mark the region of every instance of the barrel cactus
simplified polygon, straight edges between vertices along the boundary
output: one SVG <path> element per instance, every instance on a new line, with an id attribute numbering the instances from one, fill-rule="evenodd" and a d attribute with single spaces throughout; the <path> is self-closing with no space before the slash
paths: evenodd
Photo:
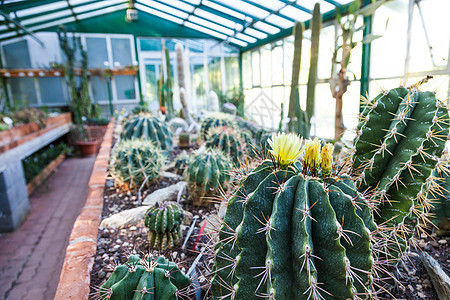
<path id="1" fill-rule="evenodd" d="M 436 225 L 443 234 L 450 232 L 450 169 L 447 163 L 443 163 L 442 167 L 436 169 L 433 174 L 436 182 L 435 188 L 429 190 L 427 195 L 427 199 L 431 205 L 431 210 L 430 208 L 431 215 L 430 217 L 432 222 Z"/>
<path id="2" fill-rule="evenodd" d="M 420 220 L 426 221 L 425 215 L 429 206 L 426 195 L 429 190 L 435 187 L 432 172 L 442 159 L 442 155 L 449 132 L 448 111 L 444 104 L 436 98 L 435 94 L 431 92 L 421 92 L 414 86 L 409 88 L 401 87 L 386 91 L 369 101 L 361 115 L 361 120 L 358 125 L 354 142 L 353 168 L 359 181 L 359 188 L 360 192 L 370 190 L 374 195 L 377 213 L 374 218 L 377 224 L 396 229 L 395 231 L 388 231 L 389 236 L 385 236 L 386 240 L 396 240 L 399 245 L 394 252 L 393 257 L 397 256 L 396 252 L 405 250 L 409 239 Z"/>
<path id="3" fill-rule="evenodd" d="M 244 153 L 243 154 L 244 143 L 241 139 L 239 133 L 234 129 L 229 127 L 223 126 L 225 127 L 219 127 L 209 130 L 209 132 L 206 141 L 206 148 L 214 148 L 222 150 L 225 154 L 233 160 L 234 164 L 238 164 Z"/>
<path id="4" fill-rule="evenodd" d="M 182 152 L 175 157 L 174 169 L 175 169 L 176 174 L 181 175 L 182 175 L 187 168 L 190 157 L 188 153 L 184 150 Z"/>
<path id="5" fill-rule="evenodd" d="M 149 228 L 148 237 L 150 248 L 155 248 L 160 250 L 164 250 L 172 248 L 180 242 L 182 236 L 182 232 L 180 228 L 184 215 L 182 208 L 175 202 L 164 202 L 161 204 L 157 203 L 146 211 L 145 225 Z"/>
<path id="6" fill-rule="evenodd" d="M 132 299 L 170 299 L 174 300 L 179 299 L 179 295 L 185 295 L 187 287 L 190 285 L 190 279 L 182 273 L 176 264 L 167 260 L 163 256 L 156 257 L 146 256 L 142 259 L 136 255 L 130 255 L 126 264 L 115 266 L 111 275 L 108 280 L 101 285 L 98 291 L 97 299 L 109 299 L 113 300 Z"/>
<path id="7" fill-rule="evenodd" d="M 129 139 L 138 138 L 151 140 L 163 150 L 171 150 L 173 142 L 172 141 L 172 134 L 167 124 L 163 121 L 156 117 L 149 114 L 141 113 L 141 114 L 134 116 L 129 120 L 125 123 L 121 137 L 123 139 Z"/>
<path id="8" fill-rule="evenodd" d="M 229 158 L 219 150 L 215 149 L 208 149 L 203 152 L 196 152 L 189 162 L 188 169 L 186 173 L 190 190 L 194 205 L 199 206 L 208 204 L 205 198 L 212 197 L 218 191 L 219 187 L 224 187 L 230 179 L 229 171 L 232 169 L 232 164 Z"/>
<path id="9" fill-rule="evenodd" d="M 204 140 L 206 138 L 210 129 L 217 127 L 221 127 L 225 126 L 232 127 L 237 127 L 237 123 L 234 119 L 230 114 L 220 113 L 213 113 L 208 116 L 201 124 L 201 136 Z"/>
<path id="10" fill-rule="evenodd" d="M 132 140 L 122 140 L 116 147 L 110 162 L 110 172 L 118 186 L 127 189 L 136 189 L 141 186 L 147 177 L 148 177 L 147 183 L 149 183 L 160 178 L 161 169 L 165 161 L 165 157 L 161 149 L 158 148 L 152 141 L 139 139 L 134 139 Z"/>
<path id="11" fill-rule="evenodd" d="M 373 260 L 370 232 L 376 229 L 368 204 L 362 195 L 357 192 L 352 180 L 345 176 L 336 177 L 332 170 L 332 145 L 322 147 L 319 140 L 309 141 L 302 148 L 302 140 L 294 134 L 283 134 L 272 136 L 269 143 L 273 160 L 264 161 L 242 180 L 237 190 L 228 202 L 226 214 L 219 235 L 219 240 L 215 246 L 214 273 L 211 283 L 214 299 L 258 299 L 263 296 L 272 299 L 351 299 L 371 294 Z M 297 160 L 304 151 L 303 165 L 299 167 Z"/>

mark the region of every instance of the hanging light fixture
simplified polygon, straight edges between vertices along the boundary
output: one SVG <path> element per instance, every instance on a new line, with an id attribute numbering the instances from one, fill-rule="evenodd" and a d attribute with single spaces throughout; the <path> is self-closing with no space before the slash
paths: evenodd
<path id="1" fill-rule="evenodd" d="M 126 13 L 125 20 L 130 23 L 136 21 L 138 18 L 138 12 L 136 8 L 135 7 L 135 0 L 129 0 L 129 5 L 126 11 Z"/>

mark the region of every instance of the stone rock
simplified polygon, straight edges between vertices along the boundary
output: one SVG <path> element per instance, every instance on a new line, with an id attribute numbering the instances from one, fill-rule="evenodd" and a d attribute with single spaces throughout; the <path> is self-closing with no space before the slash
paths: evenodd
<path id="1" fill-rule="evenodd" d="M 438 241 L 438 243 L 443 245 L 446 244 L 447 244 L 447 240 L 443 239 L 442 239 Z"/>
<path id="2" fill-rule="evenodd" d="M 114 229 L 118 229 L 125 228 L 129 226 L 138 226 L 141 222 L 141 226 L 143 226 L 146 211 L 147 211 L 149 207 L 143 206 L 135 208 L 126 210 L 119 213 L 113 215 L 105 219 L 101 222 L 101 226 L 107 228 Z"/>
<path id="3" fill-rule="evenodd" d="M 176 181 L 180 181 L 182 178 L 182 176 L 176 174 L 171 172 L 162 172 L 162 175 L 161 176 L 167 179 L 175 180 Z"/>
<path id="4" fill-rule="evenodd" d="M 176 201 L 177 197 L 178 194 L 181 189 L 185 189 L 187 183 L 183 181 L 181 181 L 173 185 L 155 191 L 146 197 L 143 202 L 142 205 L 147 205 L 152 206 L 156 204 L 157 202 L 172 201 Z"/>
<path id="5" fill-rule="evenodd" d="M 190 225 L 191 224 L 193 219 L 193 215 L 192 213 L 188 211 L 184 211 L 184 216 L 183 223 L 187 225 Z"/>

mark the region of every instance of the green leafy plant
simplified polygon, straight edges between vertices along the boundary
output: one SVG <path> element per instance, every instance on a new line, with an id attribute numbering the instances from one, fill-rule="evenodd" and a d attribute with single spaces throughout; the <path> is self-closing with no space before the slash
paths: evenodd
<path id="1" fill-rule="evenodd" d="M 183 210 L 176 202 L 164 202 L 161 204 L 157 203 L 146 211 L 145 225 L 149 228 L 148 237 L 150 248 L 155 248 L 160 250 L 164 250 L 172 248 L 180 242 L 182 235 L 182 230 L 179 228 L 182 223 L 184 215 Z"/>
<path id="2" fill-rule="evenodd" d="M 13 120 L 15 125 L 22 124 L 27 124 L 36 122 L 40 126 L 38 127 L 43 128 L 46 126 L 48 115 L 43 110 L 36 108 L 31 107 L 27 107 L 19 110 L 11 114 L 11 116 Z"/>

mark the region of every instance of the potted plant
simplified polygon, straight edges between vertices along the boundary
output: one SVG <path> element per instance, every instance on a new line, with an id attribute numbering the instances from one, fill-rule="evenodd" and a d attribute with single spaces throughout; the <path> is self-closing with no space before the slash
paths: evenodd
<path id="1" fill-rule="evenodd" d="M 78 138 L 76 143 L 80 150 L 82 156 L 88 156 L 95 155 L 97 151 L 98 141 L 89 137 L 83 121 L 91 115 L 92 105 L 88 92 L 88 84 L 87 65 L 88 67 L 87 53 L 81 44 L 81 40 L 73 35 L 71 46 L 67 36 L 67 32 L 63 26 L 58 31 L 58 35 L 60 46 L 66 56 L 65 71 L 66 80 L 69 88 L 69 92 L 71 99 L 71 108 Z M 75 62 L 75 53 L 78 44 L 82 56 L 81 64 L 82 68 L 80 85 L 78 89 L 76 85 L 74 68 Z"/>

